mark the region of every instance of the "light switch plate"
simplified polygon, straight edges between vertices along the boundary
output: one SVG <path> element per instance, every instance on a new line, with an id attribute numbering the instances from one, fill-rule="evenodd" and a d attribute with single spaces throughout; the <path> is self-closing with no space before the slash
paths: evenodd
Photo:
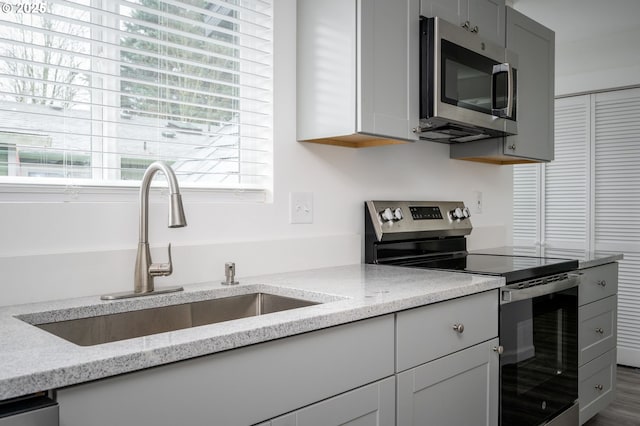
<path id="1" fill-rule="evenodd" d="M 313 193 L 307 192 L 292 192 L 289 199 L 290 203 L 290 224 L 309 224 L 313 223 Z"/>
<path id="2" fill-rule="evenodd" d="M 483 195 L 481 191 L 474 191 L 474 205 L 473 212 L 477 214 L 482 214 L 483 206 Z"/>

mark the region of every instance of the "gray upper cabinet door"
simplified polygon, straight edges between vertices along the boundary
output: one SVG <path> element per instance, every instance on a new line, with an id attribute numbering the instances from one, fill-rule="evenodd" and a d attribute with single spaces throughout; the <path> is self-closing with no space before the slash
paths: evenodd
<path id="1" fill-rule="evenodd" d="M 428 17 L 439 17 L 451 23 L 462 26 L 468 19 L 469 0 L 420 0 L 420 15 Z"/>
<path id="2" fill-rule="evenodd" d="M 505 155 L 509 155 L 544 161 L 550 161 L 554 159 L 554 86 L 555 64 L 555 33 L 547 28 L 511 8 L 506 8 L 507 34 L 507 48 L 518 55 L 517 83 L 518 87 L 517 112 L 518 126 L 518 135 L 505 138 L 504 151 Z"/>
<path id="3" fill-rule="evenodd" d="M 473 142 L 450 145 L 450 158 L 501 164 L 511 164 L 550 161 L 554 159 L 554 96 L 555 54 L 555 32 L 506 6 L 506 46 L 508 50 L 507 61 L 513 55 L 517 55 L 518 59 L 516 70 L 517 87 L 516 114 L 518 122 L 518 134 L 514 136 L 481 140 Z"/>
<path id="4" fill-rule="evenodd" d="M 395 377 L 391 377 L 379 382 L 371 384 L 337 396 L 273 420 L 266 425 L 273 426 L 391 426 L 395 424 Z"/>
<path id="5" fill-rule="evenodd" d="M 451 425 L 498 426 L 499 362 L 498 354 L 492 349 L 498 345 L 498 339 L 496 338 L 406 371 L 397 375 L 397 426 L 434 426 Z"/>
<path id="6" fill-rule="evenodd" d="M 386 0 L 325 0 L 297 0 L 297 140 L 349 146 L 369 146 L 417 139 L 412 130 L 418 125 L 419 109 L 418 87 L 419 83 L 419 0 L 390 1 Z"/>
<path id="7" fill-rule="evenodd" d="M 463 26 L 468 22 L 468 29 L 476 33 L 483 38 L 501 46 L 505 45 L 505 0 L 422 0 L 420 6 L 421 15 L 429 17 L 437 16 L 457 25 Z"/>
<path id="8" fill-rule="evenodd" d="M 417 96 L 419 81 L 419 57 L 419 0 L 388 1 L 384 0 L 358 1 L 360 12 L 359 57 L 360 68 L 358 73 L 359 81 L 357 98 L 362 101 L 357 104 L 358 118 L 357 128 L 360 133 L 405 139 L 417 139 L 412 129 L 417 126 L 419 115 L 419 100 Z M 415 92 L 416 97 L 409 97 Z"/>
<path id="9" fill-rule="evenodd" d="M 470 26 L 474 32 L 477 26 L 477 33 L 480 37 L 493 42 L 501 46 L 505 46 L 505 0 L 469 0 L 469 8 L 468 13 Z"/>

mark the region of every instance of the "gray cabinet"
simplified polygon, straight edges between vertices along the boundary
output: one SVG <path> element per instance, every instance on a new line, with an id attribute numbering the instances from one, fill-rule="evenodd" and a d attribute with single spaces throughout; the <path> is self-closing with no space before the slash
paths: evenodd
<path id="1" fill-rule="evenodd" d="M 499 367 L 499 356 L 493 349 L 498 346 L 498 338 L 491 340 L 438 359 L 401 373 L 397 377 L 397 426 L 436 426 L 449 425 L 464 426 L 469 425 L 498 426 Z"/>
<path id="2" fill-rule="evenodd" d="M 580 425 L 584 423 L 611 403 L 615 397 L 616 381 L 617 298 L 618 265 L 616 262 L 581 270 L 582 277 L 579 292 L 579 391 Z"/>
<path id="3" fill-rule="evenodd" d="M 262 426 L 390 426 L 395 424 L 395 378 L 391 377 L 381 381 L 365 386 L 329 399 L 267 422 Z"/>
<path id="4" fill-rule="evenodd" d="M 370 0 L 366 1 L 348 0 L 297 0 L 297 140 L 355 147 L 372 146 L 416 139 L 412 130 L 418 123 L 419 47 L 419 0 Z"/>
<path id="5" fill-rule="evenodd" d="M 451 158 L 488 162 L 502 164 L 511 164 L 546 161 L 551 161 L 554 157 L 554 102 L 555 36 L 554 32 L 511 8 L 506 7 L 506 48 L 518 55 L 517 82 L 518 88 L 516 108 L 518 123 L 518 134 L 513 136 L 452 145 L 449 150 Z"/>
<path id="6" fill-rule="evenodd" d="M 397 347 L 396 362 L 396 370 L 401 371 L 469 347 L 478 343 L 492 339 L 498 336 L 498 294 L 494 291 L 489 291 L 397 313 L 396 326 L 396 343 Z"/>
<path id="7" fill-rule="evenodd" d="M 397 422 L 397 426 L 487 425 L 498 426 L 499 392 L 499 357 L 496 351 L 498 344 L 498 290 L 485 292 L 401 312 L 396 315 Z"/>
<path id="8" fill-rule="evenodd" d="M 171 426 L 186 424 L 192 426 L 207 425 L 244 426 L 260 422 L 394 375 L 394 315 L 387 315 L 366 320 L 162 366 L 57 390 L 57 399 L 60 406 L 60 422 L 62 426 L 162 425 Z"/>
<path id="9" fill-rule="evenodd" d="M 433 425 L 477 425 L 498 426 L 498 356 L 495 350 L 498 344 L 498 290 L 492 290 L 396 313 L 135 372 L 57 390 L 61 426 L 108 426 L 118 424 L 136 424 L 170 426 L 187 422 L 190 426 L 208 425 L 315 426 L 347 425 L 354 426 Z"/>
<path id="10" fill-rule="evenodd" d="M 420 11 L 421 15 L 429 17 L 438 16 L 452 23 L 462 26 L 467 25 L 469 30 L 477 34 L 481 37 L 501 46 L 505 45 L 505 0 L 421 0 L 420 5 Z"/>

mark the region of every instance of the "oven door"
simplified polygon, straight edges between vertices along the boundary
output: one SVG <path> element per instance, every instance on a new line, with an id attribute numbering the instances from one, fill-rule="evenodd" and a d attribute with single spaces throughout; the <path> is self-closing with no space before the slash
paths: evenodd
<path id="1" fill-rule="evenodd" d="M 521 289 L 503 289 L 500 310 L 500 340 L 503 352 L 500 358 L 501 426 L 535 426 L 543 424 L 573 405 L 578 397 L 578 290 L 579 278 L 571 277 L 554 283 Z"/>

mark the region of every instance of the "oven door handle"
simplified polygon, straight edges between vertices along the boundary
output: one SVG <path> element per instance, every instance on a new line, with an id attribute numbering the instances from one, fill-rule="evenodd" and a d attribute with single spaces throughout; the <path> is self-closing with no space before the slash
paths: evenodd
<path id="1" fill-rule="evenodd" d="M 541 296 L 550 294 L 572 288 L 578 286 L 580 283 L 580 274 L 570 274 L 567 278 L 562 280 L 520 289 L 514 289 L 506 288 L 501 290 L 501 298 L 500 303 L 503 304 L 530 299 Z"/>

